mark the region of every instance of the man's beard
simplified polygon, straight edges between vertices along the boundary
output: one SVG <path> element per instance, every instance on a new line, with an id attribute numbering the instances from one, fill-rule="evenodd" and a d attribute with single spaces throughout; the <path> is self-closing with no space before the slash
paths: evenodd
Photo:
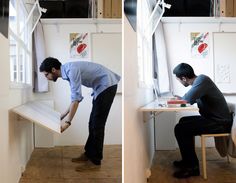
<path id="1" fill-rule="evenodd" d="M 57 81 L 58 77 L 57 76 L 53 76 L 52 80 L 55 82 Z"/>
<path id="2" fill-rule="evenodd" d="M 190 85 L 187 83 L 182 84 L 186 87 L 188 87 Z"/>

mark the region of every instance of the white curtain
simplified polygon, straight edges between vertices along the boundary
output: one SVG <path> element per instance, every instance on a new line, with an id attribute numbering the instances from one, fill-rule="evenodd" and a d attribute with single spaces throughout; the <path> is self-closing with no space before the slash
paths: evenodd
<path id="1" fill-rule="evenodd" d="M 40 21 L 39 21 L 34 31 L 33 36 L 33 60 L 34 72 L 33 74 L 34 92 L 47 92 L 48 90 L 48 82 L 45 76 L 41 73 L 40 74 L 39 67 L 40 65 L 45 58 L 46 57 L 45 50 L 45 41 L 44 36 L 43 27 Z"/>
<path id="2" fill-rule="evenodd" d="M 159 22 L 158 26 L 155 32 L 155 45 L 156 57 L 154 60 L 154 77 L 155 75 L 154 84 L 157 89 L 158 87 L 158 93 L 161 94 L 170 92 L 171 89 L 170 82 L 169 70 L 169 66 L 167 56 L 166 46 L 165 41 L 165 37 L 163 27 L 163 23 L 161 22 Z"/>

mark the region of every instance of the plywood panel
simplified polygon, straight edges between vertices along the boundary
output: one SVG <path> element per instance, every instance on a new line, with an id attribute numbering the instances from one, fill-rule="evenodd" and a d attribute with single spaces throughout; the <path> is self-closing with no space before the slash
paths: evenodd
<path id="1" fill-rule="evenodd" d="M 121 18 L 122 16 L 122 1 L 120 0 L 112 0 L 112 18 Z"/>
<path id="2" fill-rule="evenodd" d="M 97 0 L 97 18 L 103 18 L 104 14 L 103 5 L 103 0 Z"/>
<path id="3" fill-rule="evenodd" d="M 111 10 L 112 16 L 112 18 L 118 18 L 118 12 L 119 4 L 119 0 L 113 0 L 112 3 L 111 8 L 112 6 L 112 12 Z"/>
<path id="4" fill-rule="evenodd" d="M 60 117 L 60 113 L 54 110 L 48 106 L 44 104 L 39 101 L 33 101 L 35 102 L 30 102 L 14 108 L 10 110 L 13 112 L 28 120 L 37 124 L 50 130 L 54 132 L 61 133 L 60 130 L 60 121 L 61 123 Z"/>
<path id="5" fill-rule="evenodd" d="M 234 1 L 232 0 L 220 0 L 220 15 L 223 17 L 233 17 L 234 15 L 234 5 L 233 7 Z"/>
<path id="6" fill-rule="evenodd" d="M 104 0 L 103 3 L 104 3 L 103 6 L 104 18 L 111 18 L 112 16 L 112 0 Z"/>

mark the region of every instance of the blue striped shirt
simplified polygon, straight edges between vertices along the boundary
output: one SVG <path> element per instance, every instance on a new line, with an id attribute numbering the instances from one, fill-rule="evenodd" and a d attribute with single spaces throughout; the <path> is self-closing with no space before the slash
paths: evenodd
<path id="1" fill-rule="evenodd" d="M 71 100 L 74 101 L 82 101 L 83 98 L 81 89 L 81 85 L 88 87 L 93 89 L 92 97 L 93 96 L 95 100 L 97 96 L 103 91 L 109 87 L 118 84 L 119 80 L 120 80 L 120 76 L 103 66 L 99 64 L 91 62 L 79 61 L 75 62 L 69 62 L 61 66 L 61 75 L 63 80 L 65 80 L 69 81 L 71 90 Z"/>

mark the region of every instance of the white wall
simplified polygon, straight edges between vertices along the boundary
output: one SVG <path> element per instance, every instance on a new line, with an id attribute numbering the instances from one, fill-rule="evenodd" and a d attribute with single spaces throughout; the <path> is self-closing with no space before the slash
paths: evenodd
<path id="1" fill-rule="evenodd" d="M 154 145 L 153 124 L 152 120 L 146 123 L 143 122 L 142 113 L 138 111 L 140 107 L 148 103 L 153 100 L 153 94 L 152 90 L 141 88 L 138 87 L 138 72 L 137 49 L 137 36 L 130 25 L 126 17 L 124 16 L 124 69 L 124 130 L 124 183 L 142 183 L 146 182 L 146 170 L 150 168 L 152 160 L 154 153 Z"/>
<path id="2" fill-rule="evenodd" d="M 33 149 L 32 136 L 32 124 L 24 120 L 17 121 L 16 116 L 8 115 L 8 110 L 15 106 L 19 105 L 27 101 L 31 95 L 27 95 L 31 92 L 30 88 L 22 89 L 10 89 L 10 73 L 9 50 L 9 43 L 7 39 L 0 34 L 0 53 L 1 57 L 0 68 L 0 84 L 1 88 L 0 93 L 0 142 L 1 146 L 0 151 L 0 177 L 1 183 L 14 183 L 18 182 L 21 175 L 21 170 L 26 164 L 30 156 Z"/>
<path id="3" fill-rule="evenodd" d="M 236 23 L 221 23 L 223 24 L 215 23 L 211 23 L 210 18 L 208 23 L 205 21 L 201 23 L 198 23 L 194 20 L 192 24 L 190 18 L 188 22 L 167 22 L 167 17 L 163 23 L 166 43 L 167 49 L 167 56 L 171 69 L 171 73 L 175 66 L 182 62 L 188 63 L 194 68 L 196 75 L 203 74 L 207 74 L 211 79 L 215 79 L 213 77 L 213 39 L 212 32 L 224 31 L 225 32 L 236 32 Z M 195 59 L 191 58 L 191 50 L 190 33 L 193 32 L 209 32 L 209 54 L 208 58 L 202 59 Z M 185 88 L 178 82 L 173 74 L 172 75 L 173 87 L 175 94 L 182 96 L 186 92 L 188 91 L 190 87 Z M 179 146 L 173 141 L 173 133 L 166 141 L 170 143 L 168 149 L 172 149 Z M 177 113 L 175 122 L 176 124 L 181 116 L 187 115 L 198 114 L 196 113 Z M 175 124 L 168 122 L 169 118 L 161 124 L 165 126 L 159 126 L 159 128 L 164 129 L 168 126 Z M 236 96 L 225 97 L 226 99 L 232 102 L 236 101 Z M 208 146 L 215 146 L 212 140 L 207 143 Z M 158 133 L 157 140 L 163 137 L 164 134 Z M 165 149 L 165 146 L 160 145 L 158 149 Z M 200 146 L 199 140 L 197 138 L 196 145 Z M 169 147 L 172 146 L 172 148 Z"/>
<path id="4" fill-rule="evenodd" d="M 104 23 L 95 24 L 84 21 L 81 23 L 71 23 L 59 22 L 56 24 L 48 24 L 44 23 L 43 27 L 45 35 L 46 51 L 47 56 L 57 57 L 62 63 L 66 63 L 68 61 L 72 61 L 69 57 L 69 34 L 78 32 L 95 32 L 98 30 L 104 32 L 121 32 L 121 24 L 102 24 Z M 84 98 L 80 104 L 76 114 L 72 122 L 72 126 L 61 135 L 54 135 L 54 145 L 84 145 L 87 139 L 88 133 L 88 124 L 89 116 L 91 111 L 92 103 L 91 90 L 87 88 L 83 87 L 82 91 Z M 122 98 L 121 94 L 117 94 L 115 98 L 108 118 L 106 127 L 105 144 L 122 144 Z M 55 107 L 59 112 L 63 112 L 69 107 L 70 103 L 70 93 L 69 82 L 60 79 L 55 83 L 50 83 L 51 92 L 52 98 L 55 102 Z M 49 134 L 49 138 L 52 138 Z"/>
<path id="5" fill-rule="evenodd" d="M 219 32 L 219 30 L 225 32 L 236 32 L 236 23 L 224 23 L 220 24 L 216 23 L 211 23 L 209 18 L 209 22 L 197 23 L 183 23 L 179 24 L 179 22 L 173 23 L 164 22 L 164 26 L 165 38 L 167 46 L 167 51 L 168 57 L 169 63 L 170 61 L 171 71 L 178 64 L 182 62 L 186 62 L 190 64 L 194 69 L 194 70 L 197 75 L 202 74 L 207 74 L 210 78 L 214 80 L 213 75 L 213 39 L 212 32 Z M 209 32 L 209 54 L 208 58 L 200 59 L 195 59 L 191 58 L 191 50 L 190 33 L 193 32 Z M 176 79 L 174 75 L 172 75 L 173 84 L 175 93 L 181 95 L 185 93 L 189 89 L 182 86 Z"/>

